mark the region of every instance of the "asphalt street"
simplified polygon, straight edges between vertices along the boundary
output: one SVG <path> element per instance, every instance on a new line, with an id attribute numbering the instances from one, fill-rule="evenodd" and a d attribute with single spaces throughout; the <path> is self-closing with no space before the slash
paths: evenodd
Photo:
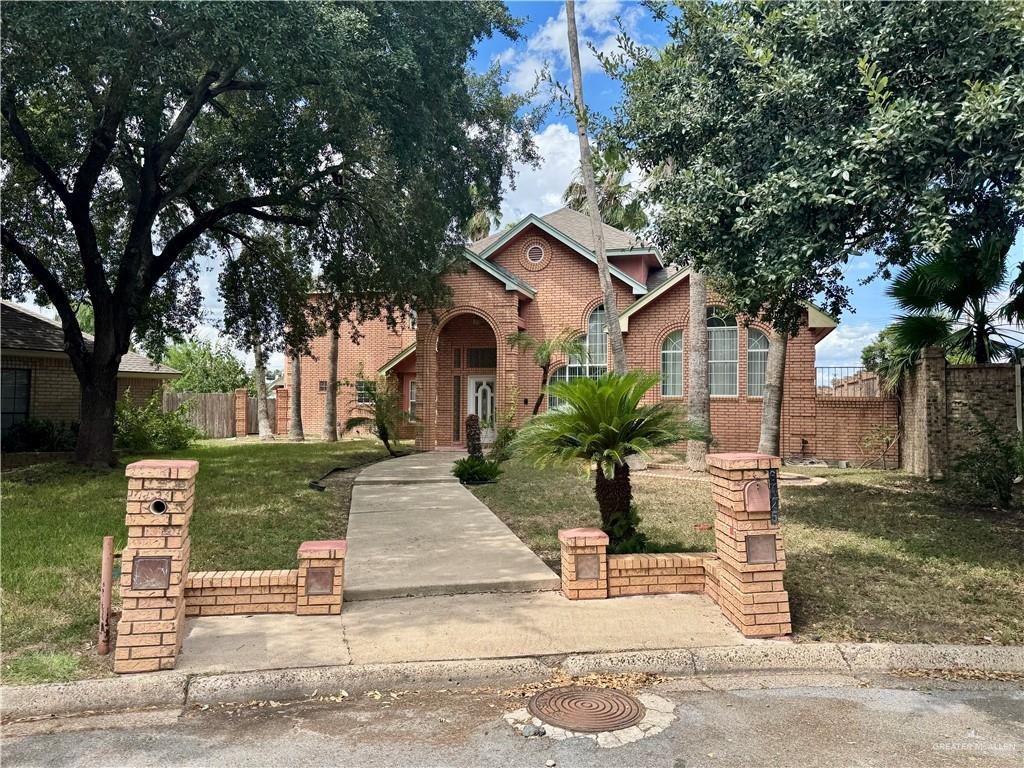
<path id="1" fill-rule="evenodd" d="M 1019 768 L 1024 762 L 1024 692 L 1019 681 L 988 682 L 889 677 L 859 678 L 844 675 L 778 674 L 667 679 L 645 689 L 675 704 L 674 719 L 664 731 L 614 749 L 583 738 L 524 737 L 506 722 L 502 715 L 524 705 L 525 699 L 501 690 L 375 691 L 363 695 L 321 692 L 316 700 L 297 703 L 261 702 L 174 711 L 159 711 L 5 724 L 1 756 L 4 766 L 321 766 L 551 766 L 654 766 L 668 768 L 708 766 L 895 766 L 974 766 Z"/>

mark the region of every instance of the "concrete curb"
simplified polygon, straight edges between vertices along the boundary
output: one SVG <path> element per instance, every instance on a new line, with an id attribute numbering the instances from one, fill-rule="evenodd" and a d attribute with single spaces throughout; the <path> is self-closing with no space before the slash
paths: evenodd
<path id="1" fill-rule="evenodd" d="M 773 672 L 878 673 L 907 669 L 965 669 L 1024 674 L 1024 646 L 915 645 L 831 643 L 787 644 L 765 641 L 737 646 L 653 650 L 546 657 L 525 657 L 360 665 L 342 665 L 213 674 L 154 673 L 69 683 L 26 686 L 4 686 L 0 691 L 0 715 L 6 720 L 154 707 L 181 708 L 186 706 L 271 699 L 285 701 L 346 690 L 351 693 L 402 688 L 432 689 L 507 686 L 544 679 L 559 670 L 575 676 L 596 673 L 644 672 L 680 676 Z"/>

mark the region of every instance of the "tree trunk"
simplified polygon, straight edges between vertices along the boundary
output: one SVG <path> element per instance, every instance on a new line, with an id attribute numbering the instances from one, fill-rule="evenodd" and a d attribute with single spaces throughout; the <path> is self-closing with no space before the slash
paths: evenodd
<path id="1" fill-rule="evenodd" d="M 784 389 L 785 361 L 789 335 L 785 333 L 773 332 L 770 337 L 766 373 L 766 378 L 762 402 L 762 411 L 758 452 L 764 454 L 781 457 L 780 433 L 781 415 Z"/>
<path id="2" fill-rule="evenodd" d="M 75 454 L 76 463 L 99 469 L 108 469 L 114 465 L 114 436 L 117 395 L 117 371 L 120 359 L 118 354 L 113 361 L 100 365 L 94 359 L 92 375 L 89 381 L 81 384 L 81 407 Z"/>
<path id="3" fill-rule="evenodd" d="M 542 371 L 542 377 L 540 389 L 540 392 L 534 404 L 533 408 L 532 415 L 536 416 L 538 414 L 544 398 L 545 394 L 544 390 L 548 381 L 550 366 L 540 368 Z"/>
<path id="4" fill-rule="evenodd" d="M 325 442 L 336 442 L 338 438 L 337 413 L 338 366 L 339 344 L 339 337 L 338 326 L 334 325 L 329 333 L 330 343 L 328 362 L 327 392 L 325 394 L 324 421 L 322 437 Z"/>
<path id="5" fill-rule="evenodd" d="M 604 243 L 602 218 L 600 212 L 588 135 L 588 118 L 582 90 L 582 79 L 574 5 L 574 0 L 566 0 L 568 42 L 573 85 L 576 123 L 581 155 L 580 167 L 585 187 L 591 225 L 593 233 L 599 278 L 603 294 L 614 372 L 621 374 L 627 373 L 628 367 L 617 305 Z"/>
<path id="6" fill-rule="evenodd" d="M 291 381 L 289 425 L 289 440 L 293 442 L 304 442 L 304 434 L 301 409 L 302 405 L 301 398 L 302 389 L 300 356 L 297 351 L 291 358 Z"/>
<path id="7" fill-rule="evenodd" d="M 633 514 L 633 486 L 630 480 L 630 468 L 628 464 L 622 464 L 615 467 L 615 477 L 606 477 L 599 463 L 597 469 L 597 480 L 594 486 L 594 495 L 597 499 L 597 507 L 601 513 L 601 528 L 608 536 L 610 549 L 620 549 L 622 546 L 640 542 L 642 538 L 636 526 L 637 520 Z"/>
<path id="8" fill-rule="evenodd" d="M 689 279 L 689 362 L 688 419 L 706 435 L 710 436 L 710 400 L 708 378 L 708 339 L 706 318 L 707 294 L 706 279 L 692 270 Z M 687 466 L 691 471 L 702 472 L 706 471 L 706 457 L 709 444 L 703 440 L 688 440 L 687 445 Z"/>
<path id="9" fill-rule="evenodd" d="M 261 343 L 257 341 L 252 345 L 255 359 L 254 374 L 256 392 L 259 440 L 264 441 L 274 441 L 274 429 L 269 417 L 268 395 L 266 381 L 266 362 Z"/>

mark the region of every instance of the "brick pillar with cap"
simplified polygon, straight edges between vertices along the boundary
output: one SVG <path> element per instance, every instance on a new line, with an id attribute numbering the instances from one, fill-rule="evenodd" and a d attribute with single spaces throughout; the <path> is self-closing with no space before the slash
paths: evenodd
<path id="1" fill-rule="evenodd" d="M 608 597 L 608 580 L 607 549 L 609 542 L 609 536 L 597 528 L 562 529 L 558 533 L 561 555 L 561 582 L 563 595 L 570 600 L 585 599 L 602 599 Z"/>
<path id="2" fill-rule="evenodd" d="M 244 388 L 239 388 L 234 391 L 235 437 L 245 437 L 248 433 L 248 403 L 249 401 L 248 390 Z"/>
<path id="3" fill-rule="evenodd" d="M 129 673 L 173 669 L 180 651 L 185 622 L 184 588 L 188 573 L 190 548 L 189 525 L 193 509 L 198 462 L 193 460 L 143 460 L 129 465 L 126 469 L 128 484 L 126 523 L 128 530 L 127 544 L 122 553 L 122 573 L 121 580 L 122 614 L 118 624 L 114 663 L 115 673 Z"/>
<path id="4" fill-rule="evenodd" d="M 344 563 L 347 552 L 347 542 L 343 540 L 329 540 L 325 541 L 306 541 L 298 548 L 298 565 L 296 615 L 331 614 L 341 614 L 343 598 Z"/>
<path id="5" fill-rule="evenodd" d="M 770 637 L 788 634 L 792 631 L 788 595 L 783 584 L 785 557 L 782 533 L 778 521 L 778 472 L 781 466 L 781 458 L 757 453 L 719 453 L 707 455 L 707 464 L 711 476 L 712 494 L 716 507 L 715 535 L 717 555 L 718 602 L 723 613 L 746 637 Z M 773 500 L 776 508 L 773 520 Z"/>
<path id="6" fill-rule="evenodd" d="M 275 391 L 275 404 L 274 433 L 277 435 L 287 435 L 290 415 L 290 391 L 282 386 Z"/>

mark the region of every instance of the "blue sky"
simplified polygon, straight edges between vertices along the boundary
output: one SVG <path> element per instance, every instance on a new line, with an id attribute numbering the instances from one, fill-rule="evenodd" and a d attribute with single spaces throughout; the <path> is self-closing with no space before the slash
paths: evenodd
<path id="1" fill-rule="evenodd" d="M 479 47 L 475 65 L 482 70 L 497 59 L 510 75 L 510 88 L 524 91 L 534 84 L 537 72 L 546 64 L 555 80 L 568 84 L 569 80 L 565 2 L 511 2 L 512 14 L 525 20 L 522 39 L 514 43 L 502 37 L 487 41 Z M 620 23 L 633 40 L 652 46 L 662 45 L 667 39 L 663 25 L 653 20 L 644 6 L 622 0 L 593 0 L 576 4 L 576 12 L 584 80 L 584 96 L 590 110 L 607 114 L 620 98 L 620 85 L 602 71 L 588 44 L 606 52 L 614 50 Z M 503 225 L 532 212 L 540 215 L 561 206 L 560 197 L 578 163 L 579 150 L 572 116 L 553 108 L 535 139 L 543 161 L 539 169 L 521 168 L 515 190 L 507 190 L 502 208 Z M 870 256 L 853 259 L 845 272 L 853 291 L 851 301 L 856 311 L 841 318 L 840 327 L 817 346 L 817 365 L 860 365 L 860 351 L 896 314 L 891 300 L 885 295 L 885 282 L 877 280 L 861 285 L 875 268 Z M 1010 261 L 1012 266 L 1024 260 L 1024 234 L 1016 241 Z"/>

